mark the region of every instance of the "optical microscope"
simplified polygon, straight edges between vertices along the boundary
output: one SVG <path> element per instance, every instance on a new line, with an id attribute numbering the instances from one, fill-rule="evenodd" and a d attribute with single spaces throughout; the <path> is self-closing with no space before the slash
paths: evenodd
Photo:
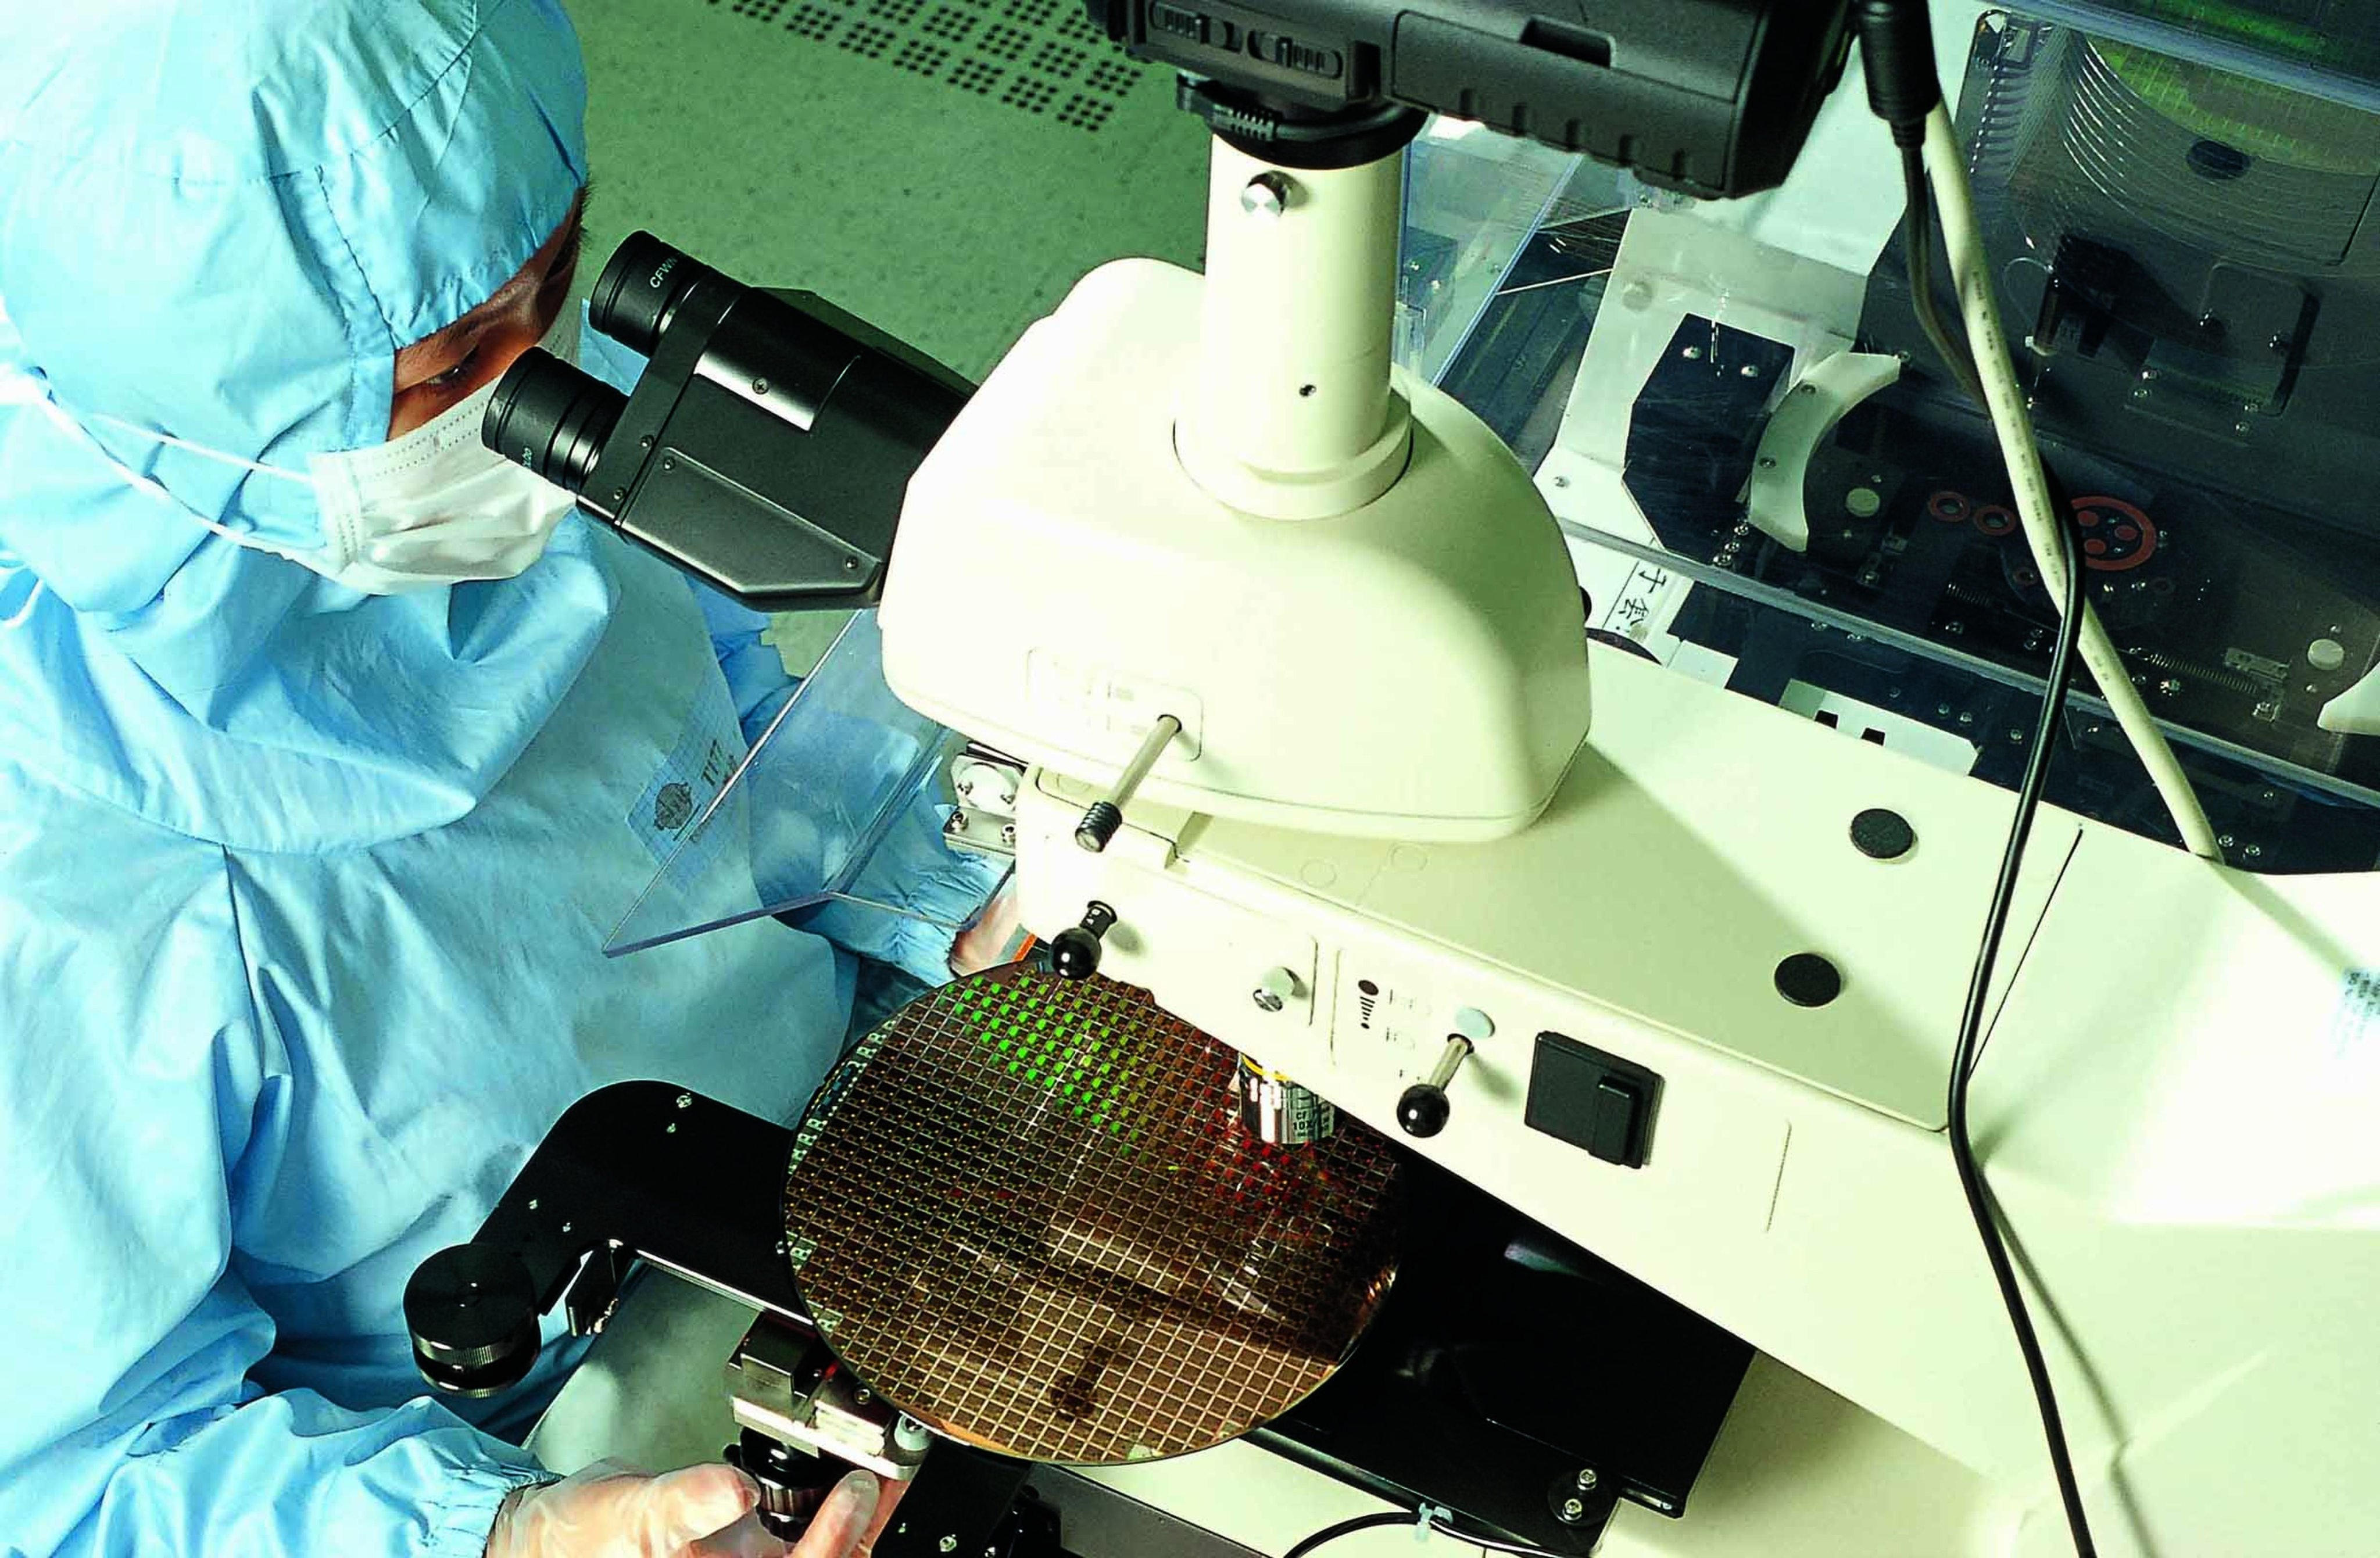
<path id="1" fill-rule="evenodd" d="M 1949 376 L 1907 323 L 1908 291 L 1788 248 L 1793 211 L 1877 198 L 1891 147 L 1836 82 L 1850 40 L 1842 6 L 1758 3 L 1301 8 L 1117 0 L 1093 8 L 1119 42 L 1184 70 L 1184 102 L 1215 130 L 1207 274 L 1135 260 L 1095 271 L 974 390 L 806 302 L 731 293 L 652 245 L 606 272 L 655 363 L 625 406 L 533 361 L 500 396 L 490 441 L 570 481 L 589 511 L 699 569 L 698 526 L 798 539 L 798 559 L 739 566 L 729 582 L 755 598 L 880 596 L 884 678 L 904 702 L 971 741 L 965 761 L 1004 777 L 953 830 L 1014 851 L 1025 919 L 1071 968 L 1132 984 L 1239 1055 L 1250 1127 L 1283 1140 L 1364 1127 L 1403 1143 L 1446 1187 L 1648 1296 L 1624 1314 L 1692 1357 L 1713 1415 L 1678 1479 L 1605 1488 L 1585 1541 L 1616 1552 L 2066 1551 L 2037 1405 L 1946 1147 L 1945 1082 L 2011 803 L 1954 713 L 2041 701 L 2031 622 L 2057 622 L 2039 581 L 2010 577 L 2007 651 L 1947 642 L 1983 618 L 1945 552 L 1930 643 L 1875 583 L 1948 537 L 1985 547 L 1975 511 L 2010 502 L 1974 418 L 1923 395 Z M 2247 654 L 2246 739 L 2168 719 L 2212 812 L 2302 796 L 2316 868 L 2289 876 L 2193 858 L 2096 799 L 2083 745 L 2034 827 L 1993 982 L 1973 1132 L 2019 1264 L 2099 1546 L 2120 1552 L 2363 1552 L 2380 1523 L 2366 1300 L 2380 1277 L 2370 1205 L 2380 1173 L 2380 878 L 2350 815 L 2362 793 L 2350 695 L 2380 651 L 2367 595 L 2280 655 Z M 1428 107 L 1629 167 L 1628 214 L 1556 441 L 1523 464 L 1513 431 L 1391 362 L 1402 161 Z M 2153 686 L 2143 538 L 2146 455 L 2248 368 L 2222 340 L 2228 301 L 2193 321 L 2184 422 L 2112 424 L 2091 387 L 2124 350 L 2150 391 L 2182 356 L 2081 238 L 2001 273 L 2033 301 L 2035 413 L 2107 525 L 2086 578 Z M 2251 139 L 2208 83 L 2247 78 L 2274 104 L 2268 28 L 2177 23 L 2145 2 L 2038 20 L 1947 8 L 1936 20 L 1985 164 L 2078 145 L 2073 124 L 2001 115 L 1990 94 L 2066 49 L 2213 145 Z M 716 452 L 692 460 L 757 502 L 671 498 L 699 427 L 740 418 L 772 445 L 825 437 L 887 399 L 916 410 L 868 451 L 882 479 L 825 495 Z M 2277 380 L 2300 397 L 2280 438 L 2322 438 L 2318 405 L 2363 359 L 2325 353 L 2323 297 L 2347 314 L 2363 273 L 2303 265 Z M 1933 722 L 1819 681 L 1811 643 L 1900 681 L 1965 676 Z M 1215 1483 L 1186 1463 L 1126 1468 L 1109 1480 L 1202 1524 L 1231 1526 Z M 1711 539 L 1659 503 L 1675 406 L 1693 402 Z M 643 1232 L 613 1246 L 795 1310 L 780 1272 L 721 1279 Z M 2213 262 L 2210 298 L 2277 296 L 2266 253 Z M 1615 558 L 1658 609 L 1585 631 Z M 2277 146 L 2256 151 L 2380 187 L 2380 160 Z M 2213 30 L 2226 47 L 2151 91 L 2143 64 Z M 2291 79 L 2332 107 L 2380 79 L 2344 67 Z M 1559 1499 L 1548 1527 L 1498 1507 L 1494 1528 L 1564 1552 Z M 712 1170 L 776 1183 L 765 1132 Z M 2249 740 L 2320 713 L 2342 744 Z M 787 359 L 818 365 L 798 416 L 776 403 Z M 2217 579 L 2185 602 L 2247 633 Z M 1793 676 L 1759 671 L 1782 622 L 1795 629 Z M 710 348 L 758 320 L 800 346 Z M 2350 534 L 2339 593 L 2380 576 Z M 1623 1319 L 1574 1343 L 1610 1355 L 1632 1347 Z M 2221 433 L 2252 464 L 2262 409 Z M 2212 490 L 2224 463 L 2192 446 L 2192 490 Z M 1786 180 L 1815 117 L 1828 153 Z M 1408 1467 L 1368 1485 L 1428 1501 Z M 1662 1385 L 1629 1376 L 1649 1421 Z"/>

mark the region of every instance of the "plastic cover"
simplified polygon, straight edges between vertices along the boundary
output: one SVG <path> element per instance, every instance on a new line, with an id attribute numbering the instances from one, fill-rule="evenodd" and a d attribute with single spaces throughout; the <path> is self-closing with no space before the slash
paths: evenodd
<path id="1" fill-rule="evenodd" d="M 948 764 L 965 739 L 900 703 L 884 681 L 876 612 L 856 612 L 815 670 L 795 691 L 607 939 L 605 953 L 615 957 L 752 919 L 839 902 L 954 928 L 957 924 L 867 893 L 860 885 L 871 861 L 912 806 L 950 807 Z"/>

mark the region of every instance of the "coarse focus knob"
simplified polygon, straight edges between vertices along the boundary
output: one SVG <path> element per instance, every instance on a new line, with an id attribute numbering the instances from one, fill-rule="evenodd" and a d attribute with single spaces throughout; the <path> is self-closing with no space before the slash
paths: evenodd
<path id="1" fill-rule="evenodd" d="M 1451 1105 L 1445 1090 L 1474 1048 L 1471 1041 L 1458 1033 L 1451 1035 L 1428 1078 L 1407 1088 L 1400 1097 L 1396 1111 L 1400 1126 L 1408 1135 L 1421 1140 L 1434 1137 L 1443 1129 L 1451 1116 Z"/>
<path id="2" fill-rule="evenodd" d="M 1097 972 L 1102 954 L 1102 937 L 1117 920 L 1115 910 L 1101 901 L 1091 900 L 1079 925 L 1060 933 L 1050 942 L 1050 956 L 1051 970 L 1060 977 L 1071 980 L 1087 980 Z"/>
<path id="3" fill-rule="evenodd" d="M 405 1289 L 403 1307 L 418 1368 L 425 1379 L 443 1391 L 468 1396 L 490 1395 L 525 1377 L 540 1351 L 539 1308 L 534 1283 L 525 1263 L 511 1251 L 472 1242 L 443 1249 L 417 1268 Z"/>

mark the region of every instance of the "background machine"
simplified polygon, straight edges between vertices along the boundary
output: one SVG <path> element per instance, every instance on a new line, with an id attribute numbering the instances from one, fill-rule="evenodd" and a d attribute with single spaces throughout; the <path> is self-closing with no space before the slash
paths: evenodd
<path id="1" fill-rule="evenodd" d="M 2100 1550 L 2148 1553 L 2369 1552 L 2380 1524 L 2367 1298 L 2379 1284 L 2380 539 L 2368 512 L 2380 349 L 2380 24 L 2324 0 L 2042 0 L 2027 12 L 1935 6 L 1958 115 L 1926 151 L 1967 169 L 1988 265 L 1950 264 L 1964 306 L 1998 305 L 2105 642 L 2090 685 L 2044 707 L 2061 612 L 2002 444 L 1922 327 L 1892 141 L 1838 78 L 1851 38 L 1843 7 L 1751 1 L 1386 8 L 1121 1 L 1093 8 L 1115 39 L 1184 70 L 1184 102 L 1217 132 L 1206 276 L 1130 260 L 1095 272 L 974 391 L 813 301 L 746 292 L 646 239 L 614 258 L 596 303 L 654 363 L 631 398 L 530 358 L 499 393 L 490 441 L 579 490 L 591 513 L 757 599 L 881 598 L 882 672 L 893 694 L 966 739 L 953 839 L 1014 854 L 1025 913 L 1063 972 L 1121 982 L 1231 1051 L 1244 1131 L 1287 1146 L 1337 1129 L 1400 1141 L 1437 1235 L 1407 1255 L 1414 1302 L 1267 1443 L 1464 1532 L 1535 1552 L 2055 1552 L 2070 1549 L 2035 1396 L 1945 1140 L 1973 1132 Z M 637 1254 L 792 1315 L 780 1253 L 689 1254 L 690 1234 L 604 1178 L 597 1236 L 538 1246 L 534 1298 L 591 1324 Z M 1945 1103 L 2015 785 L 2046 780 L 1976 1016 L 1971 1103 Z M 1101 1476 L 1199 1526 L 1232 1528 L 1232 1496 L 1160 1463 Z M 525 1342 L 511 1313 L 465 1337 L 417 1323 L 426 1364 L 502 1371 Z M 770 1240 L 789 1135 L 722 1121 L 765 1180 L 750 1237 Z M 1507 1455 L 1400 1462 L 1398 1443 L 1473 1419 Z M 526 1178 L 482 1238 L 520 1247 Z M 2168 820 L 2179 774 L 2204 815 Z"/>

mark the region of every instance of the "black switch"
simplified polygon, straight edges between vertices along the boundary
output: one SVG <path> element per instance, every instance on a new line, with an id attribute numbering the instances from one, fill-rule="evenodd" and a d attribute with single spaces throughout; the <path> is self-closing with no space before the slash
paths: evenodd
<path id="1" fill-rule="evenodd" d="M 1328 79 L 1336 79 L 1342 71 L 1341 55 L 1334 50 L 1291 42 L 1289 45 L 1289 57 L 1284 62 L 1292 68 L 1306 74 Z"/>
<path id="2" fill-rule="evenodd" d="M 1653 1115 L 1660 1085 L 1658 1075 L 1621 1057 L 1553 1032 L 1537 1035 L 1524 1116 L 1527 1126 L 1581 1147 L 1601 1160 L 1630 1168 L 1641 1167 L 1646 1159 Z"/>
<path id="3" fill-rule="evenodd" d="M 1633 1167 L 1642 1165 L 1643 1091 L 1633 1081 L 1614 1076 L 1607 1076 L 1597 1082 L 1589 1129 L 1588 1152 L 1606 1162 Z"/>
<path id="4" fill-rule="evenodd" d="M 1153 30 L 1202 44 L 1208 42 L 1208 18 L 1201 13 L 1164 3 L 1160 0 L 1152 0 L 1148 9 L 1149 26 Z"/>

